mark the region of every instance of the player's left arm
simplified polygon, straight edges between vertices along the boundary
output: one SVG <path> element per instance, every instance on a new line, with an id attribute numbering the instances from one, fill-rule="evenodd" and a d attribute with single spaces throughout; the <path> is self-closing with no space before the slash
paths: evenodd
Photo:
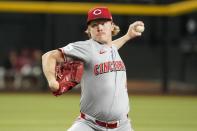
<path id="1" fill-rule="evenodd" d="M 55 67 L 57 62 L 61 62 L 65 60 L 64 59 L 62 55 L 62 54 L 63 53 L 58 50 L 53 50 L 49 51 L 42 55 L 42 66 L 43 72 L 48 82 L 49 86 L 52 91 L 55 91 L 59 89 L 59 83 L 57 82 L 55 72 L 56 74 L 55 69 Z"/>
<path id="2" fill-rule="evenodd" d="M 131 24 L 130 25 L 126 34 L 123 36 L 117 39 L 112 41 L 112 44 L 116 46 L 118 49 L 122 47 L 126 42 L 136 37 L 141 36 L 143 32 L 145 27 L 144 28 L 144 23 L 141 21 L 137 21 Z"/>

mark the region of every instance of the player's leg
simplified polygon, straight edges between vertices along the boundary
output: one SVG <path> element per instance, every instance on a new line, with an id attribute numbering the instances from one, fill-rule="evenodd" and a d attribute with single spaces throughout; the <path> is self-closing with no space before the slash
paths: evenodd
<path id="1" fill-rule="evenodd" d="M 89 125 L 84 122 L 80 121 L 76 121 L 67 131 L 94 131 L 94 129 L 92 129 Z"/>
<path id="2" fill-rule="evenodd" d="M 129 119 L 128 120 L 120 125 L 120 127 L 116 128 L 113 130 L 111 131 L 134 131 L 132 127 Z"/>

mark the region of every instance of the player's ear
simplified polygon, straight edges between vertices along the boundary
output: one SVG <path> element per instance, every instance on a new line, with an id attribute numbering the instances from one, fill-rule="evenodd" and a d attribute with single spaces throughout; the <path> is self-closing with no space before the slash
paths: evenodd
<path id="1" fill-rule="evenodd" d="M 85 33 L 89 36 L 87 37 L 91 38 L 90 30 L 88 26 L 86 30 L 85 31 Z"/>
<path id="2" fill-rule="evenodd" d="M 112 27 L 111 25 L 111 31 L 114 31 L 115 25 L 112 21 L 111 23 Z"/>

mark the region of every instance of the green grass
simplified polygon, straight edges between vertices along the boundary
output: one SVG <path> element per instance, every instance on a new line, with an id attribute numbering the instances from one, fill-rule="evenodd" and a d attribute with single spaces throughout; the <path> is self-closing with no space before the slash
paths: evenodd
<path id="1" fill-rule="evenodd" d="M 0 131 L 65 131 L 66 128 L 70 127 L 78 115 L 79 113 L 79 95 L 64 94 L 63 96 L 59 97 L 55 97 L 50 94 L 6 94 L 0 93 Z M 197 97 L 182 96 L 137 96 L 135 95 L 130 97 L 131 103 L 131 111 L 129 115 L 133 122 L 132 123 L 136 131 L 197 131 Z"/>
<path id="2" fill-rule="evenodd" d="M 133 97 L 133 101 L 132 106 L 133 104 L 133 110 L 131 113 L 133 121 L 134 128 L 138 131 L 196 131 L 197 129 L 197 97 L 176 97 L 170 96 L 172 97 L 166 96 L 135 96 L 137 97 Z"/>

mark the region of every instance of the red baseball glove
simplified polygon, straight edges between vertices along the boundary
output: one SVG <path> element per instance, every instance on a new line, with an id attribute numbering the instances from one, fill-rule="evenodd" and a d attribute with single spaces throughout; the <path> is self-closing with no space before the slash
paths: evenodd
<path id="1" fill-rule="evenodd" d="M 62 63 L 57 64 L 56 67 L 56 79 L 59 83 L 59 89 L 56 91 L 52 93 L 56 96 L 63 94 L 63 93 L 68 91 L 70 90 L 78 84 L 80 83 L 83 73 L 84 68 L 83 67 L 83 62 L 75 60 L 71 60 L 73 61 L 66 61 Z"/>

